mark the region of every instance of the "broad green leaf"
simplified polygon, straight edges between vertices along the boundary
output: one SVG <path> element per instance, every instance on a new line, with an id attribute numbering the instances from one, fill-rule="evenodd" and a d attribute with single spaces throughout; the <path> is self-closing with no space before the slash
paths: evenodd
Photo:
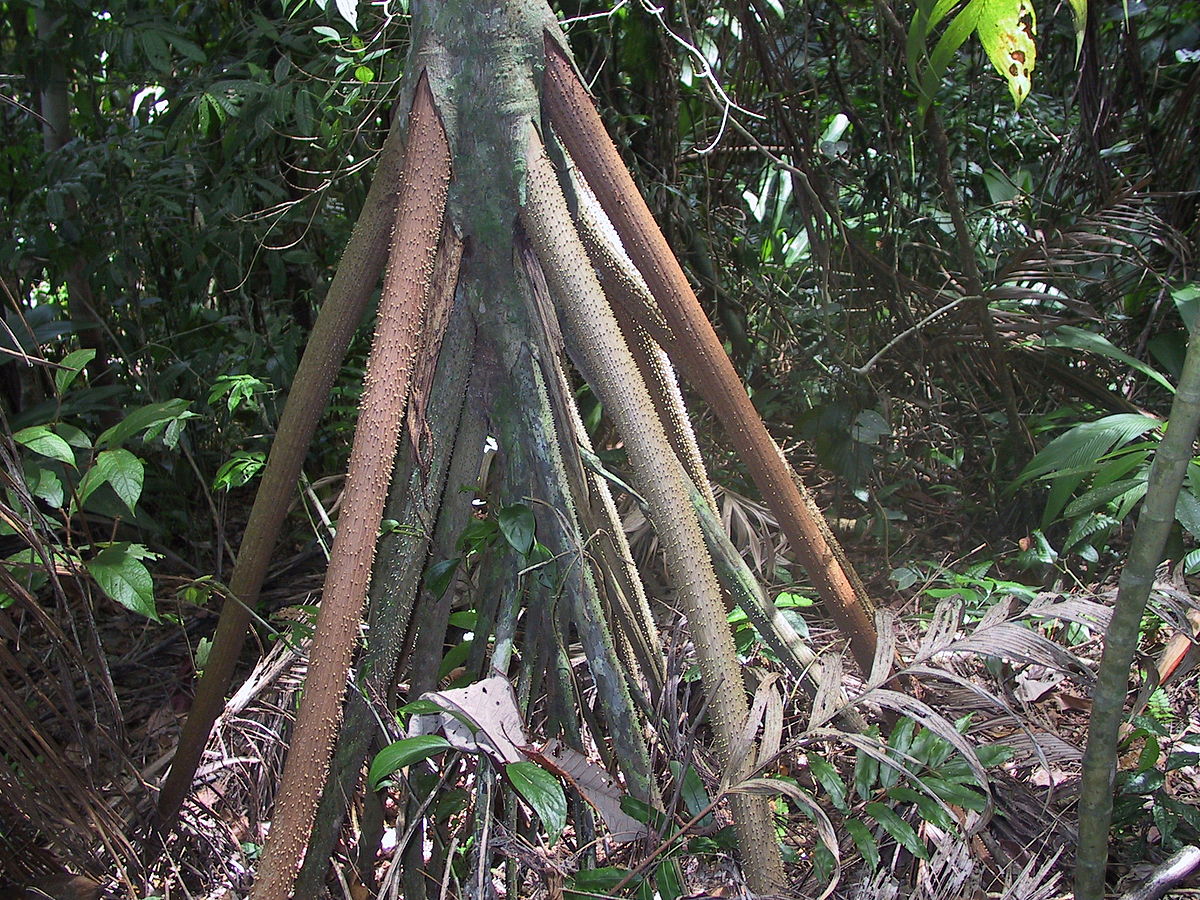
<path id="1" fill-rule="evenodd" d="M 1048 347 L 1059 347 L 1084 351 L 1092 353 L 1119 361 L 1146 375 L 1173 395 L 1176 389 L 1167 378 L 1152 367 L 1120 350 L 1103 336 L 1077 327 L 1064 325 L 1057 328 L 1055 333 L 1044 338 L 1042 343 Z"/>
<path id="2" fill-rule="evenodd" d="M 618 884 L 622 882 L 629 874 L 628 870 L 615 867 L 604 867 L 593 869 L 586 869 L 578 872 L 567 881 L 564 887 L 564 900 L 593 900 L 610 897 Z M 637 884 L 638 880 L 634 879 L 632 884 Z"/>
<path id="3" fill-rule="evenodd" d="M 1200 284 L 1191 284 L 1171 290 L 1172 299 L 1179 314 L 1185 326 L 1189 333 L 1194 330 L 1200 318 Z"/>
<path id="4" fill-rule="evenodd" d="M 418 735 L 399 740 L 382 749 L 372 761 L 368 776 L 371 791 L 379 790 L 382 781 L 400 769 L 444 751 L 452 745 L 441 735 Z"/>
<path id="5" fill-rule="evenodd" d="M 460 560 L 457 556 L 434 564 L 427 569 L 425 575 L 425 588 L 437 599 L 441 599 L 453 581 Z"/>
<path id="6" fill-rule="evenodd" d="M 922 784 L 949 805 L 981 812 L 987 807 L 987 800 L 979 791 L 965 785 L 941 778 L 927 776 L 922 779 Z"/>
<path id="7" fill-rule="evenodd" d="M 1078 425 L 1053 440 L 1033 457 L 1016 479 L 1015 486 L 1046 475 L 1061 477 L 1069 470 L 1079 467 L 1094 467 L 1096 462 L 1114 448 L 1125 444 L 1162 424 L 1157 418 L 1136 413 L 1121 413 Z"/>
<path id="8" fill-rule="evenodd" d="M 106 595 L 127 608 L 158 623 L 159 619 L 155 604 L 152 577 L 140 559 L 154 557 L 143 546 L 126 543 L 115 543 L 105 548 L 84 565 Z"/>
<path id="9" fill-rule="evenodd" d="M 127 440 L 146 431 L 148 437 L 160 432 L 170 422 L 195 415 L 188 412 L 189 401 L 178 398 L 146 405 L 130 412 L 122 421 L 103 432 L 96 441 L 98 447 L 119 447 Z"/>
<path id="10" fill-rule="evenodd" d="M 1069 0 L 1075 27 L 1076 45 L 1075 66 L 1079 65 L 1086 27 L 1088 14 L 1088 0 Z"/>
<path id="11" fill-rule="evenodd" d="M 865 805 L 865 812 L 877 821 L 889 835 L 914 856 L 920 859 L 928 859 L 928 851 L 923 842 L 910 825 L 885 804 L 878 802 L 870 802 Z"/>
<path id="12" fill-rule="evenodd" d="M 919 82 L 919 89 L 921 96 L 918 103 L 918 115 L 923 118 L 934 96 L 951 59 L 975 29 L 978 19 L 982 0 L 971 0 L 964 9 L 955 16 L 937 43 L 929 59 L 929 63 Z"/>
<path id="13" fill-rule="evenodd" d="M 566 798 L 561 784 L 556 777 L 532 762 L 522 761 L 507 764 L 505 768 L 508 779 L 516 790 L 536 812 L 547 832 L 550 846 L 555 843 L 565 827 L 567 809 Z"/>
<path id="14" fill-rule="evenodd" d="M 678 900 L 684 895 L 684 879 L 678 863 L 674 858 L 667 858 L 657 867 L 654 878 L 659 900 Z"/>
<path id="15" fill-rule="evenodd" d="M 92 469 L 87 473 L 99 472 L 101 478 L 109 484 L 131 513 L 135 513 L 135 508 L 143 490 L 144 478 L 144 462 L 129 451 L 122 448 L 103 451 L 97 456 Z"/>
<path id="16" fill-rule="evenodd" d="M 256 411 L 259 407 L 257 396 L 268 391 L 270 386 L 257 377 L 247 374 L 237 374 L 235 375 L 222 375 L 217 378 L 209 392 L 207 402 L 211 405 L 224 396 L 228 411 L 232 414 L 243 406 Z"/>
<path id="17" fill-rule="evenodd" d="M 213 479 L 213 489 L 218 490 L 230 490 L 245 485 L 257 475 L 264 467 L 266 454 L 261 451 L 236 451 L 231 458 L 221 465 Z"/>
<path id="18" fill-rule="evenodd" d="M 61 462 L 74 468 L 75 464 L 74 452 L 69 444 L 63 438 L 51 431 L 49 427 L 44 425 L 35 425 L 20 430 L 13 435 L 13 439 L 19 444 L 41 455 Z"/>
<path id="19" fill-rule="evenodd" d="M 903 768 L 907 768 L 909 764 L 907 757 L 917 725 L 914 720 L 904 717 L 897 724 L 890 735 L 888 743 L 889 751 L 888 755 L 889 759 L 894 761 L 894 765 L 880 764 L 879 781 L 881 786 L 886 789 L 898 783 Z"/>
<path id="20" fill-rule="evenodd" d="M 898 785 L 888 790 L 888 795 L 893 801 L 912 803 L 917 807 L 922 819 L 937 826 L 944 831 L 951 832 L 957 827 L 945 808 L 933 797 L 929 795 L 904 786 Z"/>
<path id="21" fill-rule="evenodd" d="M 496 521 L 490 518 L 484 519 L 472 519 L 463 530 L 456 545 L 469 555 L 481 551 L 490 545 L 495 538 L 499 530 Z"/>
<path id="22" fill-rule="evenodd" d="M 28 489 L 32 495 L 42 500 L 55 509 L 61 509 L 65 500 L 65 490 L 61 480 L 54 471 L 38 467 L 26 467 L 25 478 Z"/>
<path id="23" fill-rule="evenodd" d="M 535 528 L 535 521 L 533 511 L 526 505 L 515 505 L 501 509 L 497 518 L 500 530 L 507 542 L 520 554 L 527 555 L 533 547 Z"/>
<path id="24" fill-rule="evenodd" d="M 845 811 L 847 807 L 846 801 L 847 793 L 847 788 L 843 780 L 834 767 L 822 757 L 813 754 L 808 756 L 808 767 L 811 774 L 824 790 L 833 804 L 837 809 Z"/>
<path id="25" fill-rule="evenodd" d="M 1180 491 L 1176 506 L 1176 519 L 1187 532 L 1195 536 L 1200 534 L 1200 500 L 1189 490 L 1185 489 Z"/>
<path id="26" fill-rule="evenodd" d="M 73 447 L 80 449 L 88 450 L 92 449 L 92 444 L 90 439 L 87 434 L 80 429 L 63 422 L 58 422 L 53 425 L 53 430 L 69 444 Z"/>
<path id="27" fill-rule="evenodd" d="M 60 363 L 61 368 L 55 371 L 54 375 L 56 392 L 60 396 L 64 394 L 77 377 L 84 369 L 88 363 L 94 359 L 97 351 L 93 349 L 80 349 L 68 354 Z"/>
<path id="28" fill-rule="evenodd" d="M 398 721 L 402 721 L 408 717 L 414 715 L 439 715 L 443 712 L 443 708 L 433 701 L 425 699 L 419 699 L 405 704 L 396 710 L 395 713 Z"/>
<path id="29" fill-rule="evenodd" d="M 1071 502 L 1063 511 L 1064 517 L 1071 518 L 1088 513 L 1119 499 L 1130 493 L 1136 493 L 1139 500 L 1145 494 L 1147 483 L 1144 476 L 1140 478 L 1131 478 L 1090 490 Z"/>
<path id="30" fill-rule="evenodd" d="M 680 796 L 688 812 L 692 816 L 698 815 L 710 806 L 711 800 L 701 778 L 693 766 L 684 767 L 681 763 L 675 760 L 671 760 L 668 765 L 680 792 Z M 713 821 L 712 812 L 706 814 L 699 824 L 700 828 L 707 828 Z"/>
<path id="31" fill-rule="evenodd" d="M 869 799 L 873 794 L 879 780 L 880 762 L 876 757 L 859 748 L 857 754 L 854 776 L 854 785 L 856 793 L 863 799 Z"/>
<path id="32" fill-rule="evenodd" d="M 860 821 L 856 819 L 848 819 L 843 822 L 844 829 L 849 832 L 865 862 L 869 871 L 877 871 L 880 860 L 877 842 L 869 829 Z"/>
<path id="33" fill-rule="evenodd" d="M 1036 60 L 1036 16 L 1030 0 L 983 0 L 976 29 L 981 43 L 990 60 L 1007 82 L 1015 104 L 1018 108 L 1031 90 L 1031 79 Z"/>

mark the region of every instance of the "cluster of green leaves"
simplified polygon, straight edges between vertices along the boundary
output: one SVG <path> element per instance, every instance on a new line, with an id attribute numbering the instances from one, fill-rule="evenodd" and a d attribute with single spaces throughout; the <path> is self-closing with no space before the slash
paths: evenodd
<path id="1" fill-rule="evenodd" d="M 507 548 L 524 560 L 526 572 L 550 585 L 553 574 L 546 565 L 553 559 L 550 550 L 536 538 L 536 521 L 532 508 L 523 504 L 514 504 L 472 519 L 459 537 L 457 545 L 460 555 L 442 560 L 429 566 L 425 573 L 425 587 L 437 598 L 446 592 L 461 569 L 476 564 L 493 548 Z M 443 658 L 439 671 L 439 678 L 443 678 L 464 662 L 473 650 L 477 618 L 476 609 L 466 609 L 451 613 L 449 625 L 463 630 L 465 637 L 451 648 Z"/>
<path id="2" fill-rule="evenodd" d="M 1137 510 L 1146 493 L 1148 473 L 1156 447 L 1169 423 L 1147 413 L 1118 413 L 1074 424 L 1057 436 L 1032 458 L 1010 487 L 1011 491 L 1033 482 L 1046 483 L 1048 489 L 1035 551 L 1037 561 L 1050 562 L 1059 557 L 1075 556 L 1089 563 L 1098 563 L 1115 531 Z M 1066 348 L 1119 362 L 1151 380 L 1155 386 L 1169 395 L 1175 394 L 1171 378 L 1177 376 L 1181 360 L 1181 342 L 1194 327 L 1200 308 L 1200 288 L 1190 285 L 1171 291 L 1183 327 L 1160 332 L 1149 346 L 1166 373 L 1126 354 L 1101 335 L 1065 325 L 1042 341 L 1046 346 Z M 1200 459 L 1190 467 L 1176 506 L 1176 519 L 1183 533 L 1195 542 L 1200 539 Z M 1193 549 L 1185 558 L 1188 572 L 1200 571 L 1200 550 Z M 1060 523 L 1067 528 L 1054 549 L 1045 534 Z"/>
<path id="3" fill-rule="evenodd" d="M 891 840 L 919 860 L 929 858 L 925 843 L 914 826 L 914 822 L 929 822 L 950 835 L 961 831 L 953 808 L 983 812 L 990 800 L 967 761 L 957 754 L 949 741 L 903 717 L 897 724 L 885 744 L 859 746 L 851 783 L 857 802 L 833 762 L 816 753 L 808 753 L 808 772 L 821 787 L 835 809 L 844 815 L 843 825 L 871 870 L 878 869 L 880 840 Z M 1013 756 L 1007 747 L 986 744 L 975 749 L 985 769 L 1001 765 Z M 820 847 L 814 856 L 827 872 L 834 860 Z M 969 724 L 970 716 L 955 723 L 961 733 Z M 878 742 L 877 732 L 866 736 Z"/>
<path id="4" fill-rule="evenodd" d="M 1113 826 L 1117 833 L 1131 837 L 1145 845 L 1152 827 L 1157 831 L 1162 850 L 1171 853 L 1200 839 L 1200 808 L 1179 799 L 1167 783 L 1171 773 L 1200 765 L 1200 734 L 1189 730 L 1171 742 L 1180 748 L 1164 753 L 1164 748 L 1168 743 L 1168 728 L 1157 718 L 1148 715 L 1135 718 L 1132 729 L 1125 739 L 1126 746 L 1142 745 L 1135 763 L 1131 768 L 1119 770 L 1116 778 L 1113 811 Z"/>
<path id="5" fill-rule="evenodd" d="M 88 514 L 99 514 L 117 524 L 126 519 L 136 525 L 145 482 L 146 460 L 125 445 L 139 443 L 143 451 L 157 440 L 168 450 L 176 449 L 189 419 L 195 417 L 187 402 L 178 398 L 135 408 L 122 419 L 93 438 L 84 429 L 73 423 L 79 402 L 88 403 L 90 388 L 71 390 L 95 351 L 78 350 L 65 357 L 55 373 L 52 415 L 44 421 L 22 427 L 13 434 L 13 440 L 26 451 L 21 466 L 30 495 L 40 500 L 59 522 L 66 537 L 53 551 L 53 564 L 69 573 L 87 572 L 104 593 L 127 608 L 158 621 L 152 578 L 144 561 L 160 558 L 143 544 L 97 534 L 98 525 L 89 521 Z M 38 553 L 30 547 L 10 556 L 1 563 L 22 582 L 35 589 L 45 576 Z M 0 532 L 12 533 L 12 526 L 0 523 Z M 78 534 L 85 542 L 75 542 Z"/>

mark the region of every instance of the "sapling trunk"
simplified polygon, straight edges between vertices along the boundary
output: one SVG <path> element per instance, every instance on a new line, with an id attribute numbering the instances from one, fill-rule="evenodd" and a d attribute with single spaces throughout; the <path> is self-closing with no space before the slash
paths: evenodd
<path id="1" fill-rule="evenodd" d="M 1168 428 L 1158 447 L 1148 477 L 1148 487 L 1120 580 L 1113 615 L 1105 634 L 1104 649 L 1095 686 L 1082 773 L 1079 806 L 1079 836 L 1075 882 L 1075 900 L 1100 900 L 1104 894 L 1119 734 L 1129 682 L 1129 674 L 1140 633 L 1141 620 L 1163 551 L 1176 517 L 1176 503 L 1191 458 L 1200 419 L 1200 331 L 1192 329 L 1179 385 L 1171 408 Z"/>

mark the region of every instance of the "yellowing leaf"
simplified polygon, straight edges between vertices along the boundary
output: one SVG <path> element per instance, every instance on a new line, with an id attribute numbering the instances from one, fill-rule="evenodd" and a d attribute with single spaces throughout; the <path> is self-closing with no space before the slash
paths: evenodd
<path id="1" fill-rule="evenodd" d="M 1030 0 L 983 0 L 976 28 L 979 38 L 990 60 L 1007 82 L 1015 103 L 1018 107 L 1031 90 L 1031 78 L 1036 58 L 1036 18 Z"/>
<path id="2" fill-rule="evenodd" d="M 1076 38 L 1076 51 L 1075 64 L 1078 66 L 1083 45 L 1088 14 L 1088 0 L 1069 0 L 1074 21 Z"/>

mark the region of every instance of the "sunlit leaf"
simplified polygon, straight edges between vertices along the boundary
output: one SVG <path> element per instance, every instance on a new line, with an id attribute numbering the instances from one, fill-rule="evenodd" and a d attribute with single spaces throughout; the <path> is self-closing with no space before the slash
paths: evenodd
<path id="1" fill-rule="evenodd" d="M 1007 82 L 1015 104 L 1019 107 L 1031 90 L 1033 71 L 1036 59 L 1036 16 L 1030 0 L 983 0 L 977 25 L 977 32 L 981 43 L 990 60 Z"/>
<path id="2" fill-rule="evenodd" d="M 70 445 L 63 438 L 51 431 L 49 427 L 44 425 L 37 425 L 21 429 L 13 435 L 13 439 L 19 444 L 41 455 L 58 461 L 75 468 L 75 460 L 74 453 Z"/>
<path id="3" fill-rule="evenodd" d="M 66 392 L 77 377 L 91 361 L 95 358 L 97 351 L 93 349 L 80 349 L 73 352 L 64 357 L 60 364 L 61 368 L 56 370 L 54 376 L 56 393 L 60 395 Z"/>

